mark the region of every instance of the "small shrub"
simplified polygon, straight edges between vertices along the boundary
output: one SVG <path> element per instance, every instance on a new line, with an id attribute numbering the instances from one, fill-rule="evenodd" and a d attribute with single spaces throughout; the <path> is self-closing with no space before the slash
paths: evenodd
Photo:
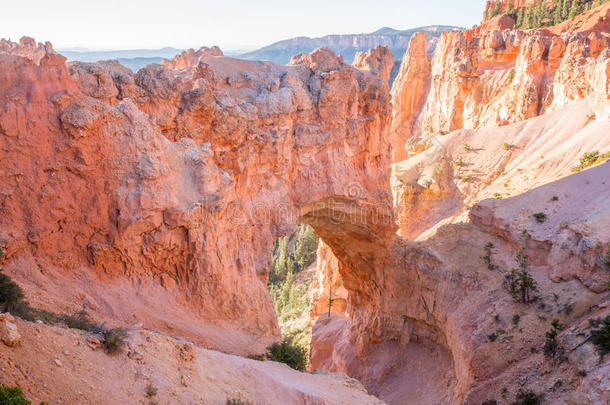
<path id="1" fill-rule="evenodd" d="M 293 343 L 288 339 L 285 338 L 281 343 L 275 343 L 267 348 L 267 356 L 270 360 L 287 364 L 287 365 L 296 370 L 301 371 L 305 370 L 307 363 L 307 356 L 306 349 Z"/>
<path id="2" fill-rule="evenodd" d="M 515 75 L 515 69 L 513 68 L 511 68 L 508 73 L 507 80 L 509 84 L 513 82 Z"/>
<path id="3" fill-rule="evenodd" d="M 250 401 L 245 399 L 243 399 L 240 397 L 241 398 L 227 399 L 226 404 L 227 405 L 255 405 L 255 402 Z"/>
<path id="4" fill-rule="evenodd" d="M 461 158 L 458 159 L 454 161 L 453 162 L 454 165 L 458 167 L 460 167 L 464 166 L 464 164 Z"/>
<path id="5" fill-rule="evenodd" d="M 499 267 L 493 263 L 493 257 L 492 259 L 493 251 L 495 247 L 492 242 L 488 242 L 484 247 L 484 249 L 486 253 L 483 257 L 482 255 L 481 258 L 487 266 L 488 270 L 492 271 L 497 269 Z"/>
<path id="6" fill-rule="evenodd" d="M 587 371 L 583 369 L 579 370 L 577 374 L 578 374 L 578 376 L 582 377 L 586 377 L 587 375 Z"/>
<path id="7" fill-rule="evenodd" d="M 533 214 L 533 216 L 536 220 L 539 223 L 543 223 L 547 220 L 547 216 L 546 214 L 542 212 L 538 212 L 538 213 Z"/>
<path id="8" fill-rule="evenodd" d="M 20 387 L 9 387 L 4 385 L 0 383 L 0 405 L 31 405 L 30 401 L 26 399 Z M 40 405 L 49 405 L 42 401 Z"/>
<path id="9" fill-rule="evenodd" d="M 463 146 L 464 151 L 466 152 L 470 152 L 472 149 L 471 145 L 470 145 L 466 143 L 464 143 Z"/>
<path id="10" fill-rule="evenodd" d="M 0 310 L 3 312 L 13 312 L 19 305 L 23 301 L 24 297 L 24 293 L 22 289 L 8 276 L 0 272 Z"/>
<path id="11" fill-rule="evenodd" d="M 494 198 L 499 199 L 503 199 L 503 198 L 502 194 L 501 194 L 497 192 L 495 193 L 494 194 Z"/>
<path id="12" fill-rule="evenodd" d="M 87 312 L 83 310 L 77 312 L 73 315 L 64 315 L 60 316 L 60 321 L 70 328 L 82 330 L 90 332 L 97 332 L 100 328 L 96 324 L 91 321 Z"/>
<path id="13" fill-rule="evenodd" d="M 599 151 L 594 151 L 592 152 L 588 152 L 583 154 L 578 165 L 572 168 L 572 172 L 579 172 L 587 168 L 601 163 L 609 159 L 610 159 L 610 152 L 607 152 L 601 155 Z"/>
<path id="14" fill-rule="evenodd" d="M 515 257 L 520 267 L 512 269 L 510 273 L 505 275 L 504 287 L 514 299 L 516 301 L 523 303 L 528 303 L 533 302 L 536 298 L 534 294 L 537 290 L 537 284 L 530 274 L 527 270 L 527 262 L 528 256 L 521 252 Z"/>
<path id="15" fill-rule="evenodd" d="M 591 339 L 592 343 L 596 345 L 600 354 L 603 359 L 606 354 L 610 353 L 610 316 L 608 316 L 603 320 L 598 322 L 594 327 L 600 326 L 600 328 L 596 330 L 591 330 Z"/>
<path id="16" fill-rule="evenodd" d="M 23 394 L 22 390 L 18 387 L 10 387 L 0 384 L 0 404 L 5 405 L 31 405 L 31 402 L 26 399 Z"/>
<path id="17" fill-rule="evenodd" d="M 151 383 L 153 382 L 149 382 L 146 387 L 145 390 L 146 396 L 150 398 L 151 398 L 157 395 L 158 393 L 158 389 Z"/>
<path id="18" fill-rule="evenodd" d="M 482 403 L 482 405 L 498 405 L 498 404 L 497 400 L 493 399 L 495 400 L 488 400 Z"/>
<path id="19" fill-rule="evenodd" d="M 497 340 L 498 336 L 495 332 L 487 336 L 489 341 L 491 342 L 495 342 Z"/>
<path id="20" fill-rule="evenodd" d="M 551 200 L 554 201 L 559 201 L 559 197 L 557 196 L 553 196 Z"/>
<path id="21" fill-rule="evenodd" d="M 515 314 L 514 316 L 513 314 L 512 321 L 514 325 L 518 325 L 520 321 L 520 316 L 519 314 Z"/>
<path id="22" fill-rule="evenodd" d="M 552 327 L 550 331 L 546 333 L 546 340 L 543 349 L 545 356 L 555 361 L 563 361 L 563 355 L 564 351 L 557 339 L 558 333 L 564 327 L 560 324 L 558 319 L 554 319 L 552 322 Z"/>
<path id="23" fill-rule="evenodd" d="M 125 339 L 127 336 L 127 331 L 123 328 L 116 328 L 112 329 L 103 331 L 103 340 L 102 344 L 106 353 L 110 355 L 115 355 L 121 353 L 125 344 Z"/>
<path id="24" fill-rule="evenodd" d="M 500 322 L 500 318 L 499 314 L 497 314 L 494 316 L 494 320 L 497 322 Z"/>
<path id="25" fill-rule="evenodd" d="M 534 354 L 537 353 L 538 353 L 538 349 L 535 347 L 531 347 L 530 352 Z"/>
<path id="26" fill-rule="evenodd" d="M 545 394 L 537 394 L 531 391 L 527 391 L 519 390 L 519 392 L 517 393 L 515 401 L 510 404 L 513 405 L 538 405 L 542 404 Z"/>
<path id="27" fill-rule="evenodd" d="M 512 145 L 506 142 L 503 144 L 503 148 L 506 152 L 507 151 L 511 150 L 512 146 Z"/>
<path id="28" fill-rule="evenodd" d="M 461 179 L 462 182 L 464 183 L 468 183 L 470 181 L 470 177 L 467 175 L 463 175 Z"/>

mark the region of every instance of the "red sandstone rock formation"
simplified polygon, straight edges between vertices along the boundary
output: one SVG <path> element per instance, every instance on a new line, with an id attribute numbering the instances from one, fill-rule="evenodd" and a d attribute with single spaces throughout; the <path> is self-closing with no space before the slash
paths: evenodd
<path id="1" fill-rule="evenodd" d="M 424 138 L 463 128 L 493 127 L 521 121 L 586 99 L 599 117 L 607 117 L 609 70 L 610 56 L 608 49 L 610 38 L 606 33 L 578 33 L 556 36 L 546 31 L 487 31 L 479 34 L 468 31 L 444 32 L 433 56 L 431 71 L 427 74 L 425 55 L 413 50 L 419 57 L 404 58 L 400 74 L 407 77 L 411 71 L 419 72 L 417 83 L 431 82 L 427 96 L 419 94 L 427 88 L 418 84 L 418 95 L 409 95 L 413 100 L 402 100 L 401 95 L 410 94 L 409 88 L 410 82 L 397 80 L 392 91 L 395 108 L 392 126 L 394 161 L 402 160 L 411 146 L 405 143 L 415 136 Z M 422 98 L 426 100 L 423 112 L 420 106 Z"/>
<path id="2" fill-rule="evenodd" d="M 409 47 L 402 60 L 401 68 L 392 88 L 393 117 L 391 131 L 393 150 L 392 161 L 401 161 L 408 158 L 404 146 L 410 136 L 419 136 L 421 123 L 419 121 L 429 91 L 431 79 L 431 66 L 427 51 L 427 35 L 423 33 L 417 33 L 411 39 Z"/>
<path id="3" fill-rule="evenodd" d="M 478 404 L 502 396 L 503 387 L 508 389 L 507 401 L 511 401 L 520 388 L 546 393 L 548 403 L 604 403 L 610 362 L 599 363 L 595 349 L 586 341 L 588 320 L 609 316 L 607 278 L 603 260 L 609 253 L 610 210 L 604 201 L 609 191 L 605 181 L 610 174 L 608 162 L 578 175 L 570 172 L 585 152 L 610 150 L 608 111 L 610 107 L 608 36 L 606 32 L 569 33 L 559 36 L 549 31 L 467 31 L 444 33 L 429 69 L 426 56 L 413 42 L 392 92 L 394 108 L 392 128 L 393 156 L 392 190 L 399 233 L 385 261 L 379 262 L 371 274 L 361 276 L 359 289 L 369 293 L 354 295 L 348 282 L 346 312 L 320 316 L 313 328 L 311 367 L 343 371 L 362 380 L 369 389 L 391 404 L 450 403 Z M 530 307 L 515 303 L 502 286 L 505 272 L 516 266 L 515 257 L 521 250 L 529 256 L 531 273 L 539 285 L 539 301 Z M 568 361 L 559 369 L 540 352 L 553 316 L 567 326 L 560 338 Z M 352 275 L 338 252 L 336 264 L 327 251 L 319 263 L 317 283 L 328 282 L 317 290 L 325 291 Z M 481 259 L 487 242 L 493 242 L 497 271 L 490 271 Z M 541 226 L 532 215 L 538 211 L 547 213 L 549 220 Z M 323 306 L 323 293 L 313 300 L 312 309 Z M 559 379 L 566 385 L 549 390 Z M 587 370 L 587 377 L 578 376 L 578 370 Z M 512 319 L 519 314 L 518 328 Z"/>
<path id="4" fill-rule="evenodd" d="M 202 47 L 196 51 L 194 49 L 190 49 L 179 54 L 175 56 L 170 60 L 164 59 L 161 63 L 171 69 L 181 69 L 187 67 L 191 67 L 196 66 L 203 57 L 212 56 L 223 56 L 223 53 L 219 47 L 215 46 L 210 48 L 206 47 Z"/>
<path id="5" fill-rule="evenodd" d="M 380 45 L 373 49 L 372 49 L 367 52 L 357 52 L 354 59 L 353 66 L 359 69 L 371 71 L 381 76 L 386 82 L 389 80 L 391 71 L 394 63 L 394 57 L 388 48 Z"/>
<path id="6" fill-rule="evenodd" d="M 6 253 L 2 266 L 28 290 L 31 302 L 55 309 L 83 307 L 97 316 L 118 323 L 142 322 L 148 327 L 190 337 L 211 346 L 242 353 L 261 349 L 280 332 L 265 288 L 273 239 L 292 230 L 298 221 L 311 223 L 333 249 L 341 251 L 351 239 L 355 249 L 345 253 L 344 264 L 365 272 L 372 268 L 393 227 L 389 187 L 389 141 L 390 106 L 387 85 L 381 78 L 346 65 L 330 50 L 317 50 L 286 67 L 269 63 L 244 61 L 218 56 L 199 55 L 197 65 L 176 70 L 153 64 L 134 74 L 113 62 L 94 64 L 72 63 L 67 68 L 64 58 L 50 51 L 43 56 L 12 43 L 0 55 L 0 89 L 4 102 L 0 117 L 1 183 L 0 244 Z M 360 222 L 381 215 L 379 225 L 362 227 Z M 186 58 L 180 57 L 175 66 L 181 67 Z M 228 337 L 223 326 L 234 330 Z"/>
<path id="7" fill-rule="evenodd" d="M 431 149 L 395 166 L 392 181 L 400 232 L 411 238 L 422 232 L 416 243 L 397 238 L 389 256 L 363 284 L 378 292 L 365 302 L 353 296 L 348 285 L 346 318 L 322 315 L 314 326 L 312 341 L 312 367 L 343 371 L 362 380 L 368 388 L 390 403 L 478 403 L 502 396 L 502 388 L 507 387 L 512 399 L 520 387 L 546 393 L 551 404 L 578 397 L 583 404 L 603 401 L 609 362 L 599 363 L 594 347 L 585 342 L 587 320 L 609 316 L 607 274 L 602 260 L 609 253 L 610 210 L 605 202 L 610 189 L 604 185 L 610 173 L 609 163 L 566 177 L 585 151 L 610 149 L 610 126 L 607 120 L 591 120 L 592 111 L 583 104 L 500 128 L 455 131 L 443 137 Z M 516 266 L 515 255 L 522 250 L 529 256 L 530 270 L 539 285 L 539 301 L 529 306 L 515 303 L 502 286 L 505 271 Z M 566 327 L 561 338 L 569 360 L 559 369 L 545 357 L 541 349 L 552 318 L 558 318 Z M 493 242 L 496 271 L 490 271 L 481 259 L 487 242 Z M 548 221 L 539 225 L 532 214 L 547 212 Z M 562 389 L 548 390 L 558 379 L 569 382 Z M 337 270 L 343 278 L 350 270 L 340 265 Z M 589 373 L 585 379 L 576 377 L 582 367 Z M 518 328 L 511 320 L 514 314 L 521 315 Z M 501 330 L 497 342 L 487 337 Z M 418 389 L 423 384 L 436 388 Z M 504 199 L 489 198 L 500 194 Z M 532 346 L 540 353 L 531 353 Z"/>

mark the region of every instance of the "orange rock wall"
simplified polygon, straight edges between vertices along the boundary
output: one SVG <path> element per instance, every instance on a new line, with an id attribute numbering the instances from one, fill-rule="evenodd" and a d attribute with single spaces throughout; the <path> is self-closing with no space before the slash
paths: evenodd
<path id="1" fill-rule="evenodd" d="M 235 336 L 240 329 L 259 337 L 276 338 L 280 332 L 266 288 L 273 239 L 291 232 L 298 221 L 311 223 L 330 246 L 349 248 L 343 262 L 352 267 L 364 257 L 372 264 L 386 234 L 394 231 L 389 190 L 389 140 L 390 105 L 387 84 L 376 75 L 350 67 L 328 49 L 317 50 L 288 67 L 201 54 L 192 67 L 180 57 L 179 71 L 153 64 L 134 73 L 113 62 L 93 64 L 71 63 L 49 50 L 40 58 L 41 46 L 5 44 L 0 52 L 2 108 L 0 116 L 0 210 L 0 244 L 6 253 L 2 264 L 23 286 L 33 286 L 31 298 L 52 309 L 82 308 L 114 323 L 142 321 L 148 326 L 197 336 L 199 322 L 229 324 Z M 380 214 L 385 216 L 377 227 L 359 227 L 361 219 Z M 228 339 L 217 333 L 203 342 L 222 349 Z"/>
<path id="2" fill-rule="evenodd" d="M 602 33 L 572 33 L 559 36 L 541 30 L 532 32 L 518 31 L 487 31 L 480 33 L 469 31 L 444 32 L 431 61 L 431 70 L 426 69 L 428 56 L 414 50 L 406 53 L 420 56 L 404 58 L 399 77 L 411 77 L 409 81 L 397 80 L 392 89 L 394 109 L 392 133 L 395 162 L 404 159 L 409 148 L 406 144 L 412 137 L 423 137 L 442 134 L 459 129 L 501 126 L 537 116 L 543 113 L 585 100 L 590 103 L 598 117 L 608 117 L 608 95 L 609 37 Z M 417 92 L 411 91 L 411 83 L 416 83 Z M 424 108 L 420 107 L 425 97 Z M 414 48 L 419 49 L 415 41 Z"/>

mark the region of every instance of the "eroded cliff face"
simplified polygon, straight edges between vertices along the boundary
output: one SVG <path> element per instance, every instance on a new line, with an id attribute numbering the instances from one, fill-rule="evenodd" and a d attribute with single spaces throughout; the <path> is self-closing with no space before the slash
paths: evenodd
<path id="1" fill-rule="evenodd" d="M 312 367 L 343 371 L 362 380 L 369 389 L 389 403 L 478 403 L 502 396 L 502 390 L 507 387 L 509 400 L 521 389 L 544 392 L 551 403 L 577 398 L 574 403 L 604 403 L 609 361 L 599 363 L 599 355 L 590 343 L 586 343 L 588 320 L 608 316 L 608 269 L 603 260 L 610 252 L 608 228 L 610 212 L 605 201 L 610 164 L 606 163 L 592 169 L 566 177 L 585 151 L 610 149 L 610 120 L 591 120 L 592 113 L 585 104 L 575 106 L 503 128 L 455 131 L 444 137 L 430 150 L 394 166 L 392 183 L 401 236 L 396 238 L 387 261 L 378 266 L 368 282 L 378 286 L 376 301 L 355 301 L 348 289 L 346 316 L 321 314 L 312 331 Z M 502 286 L 506 272 L 518 266 L 515 257 L 522 251 L 529 256 L 529 268 L 539 287 L 537 302 L 527 305 L 515 302 Z M 568 359 L 559 368 L 542 353 L 546 334 L 554 317 L 566 326 L 559 339 Z M 485 244 L 493 242 L 493 262 L 498 268 L 490 271 L 482 259 Z M 546 212 L 547 221 L 540 225 L 532 214 Z M 342 276 L 350 272 L 339 261 L 337 272 Z M 579 377 L 578 370 L 587 370 L 587 378 Z M 511 150 L 503 150 L 503 143 L 511 144 Z M 564 385 L 550 389 L 560 379 Z M 465 142 L 473 148 L 464 151 Z M 418 241 L 406 241 L 419 235 Z"/>
<path id="2" fill-rule="evenodd" d="M 610 59 L 608 33 L 601 32 L 552 34 L 549 30 L 519 31 L 474 31 L 443 32 L 428 70 L 427 54 L 420 52 L 422 39 L 412 43 L 413 49 L 407 52 L 399 76 L 410 80 L 396 80 L 393 90 L 394 117 L 392 128 L 394 162 L 403 160 L 409 152 L 417 149 L 417 144 L 429 137 L 464 128 L 497 127 L 524 120 L 586 100 L 599 118 L 607 118 Z"/>
<path id="3" fill-rule="evenodd" d="M 346 253 L 345 264 L 373 262 L 394 226 L 359 226 L 361 219 L 381 215 L 384 223 L 393 224 L 389 188 L 389 96 L 386 82 L 376 75 L 350 67 L 328 49 L 317 50 L 294 61 L 292 67 L 238 60 L 201 52 L 193 58 L 182 55 L 170 64 L 179 70 L 153 64 L 134 73 L 114 62 L 65 64 L 65 58 L 41 46 L 30 49 L 29 42 L 2 46 L 0 89 L 4 101 L 0 122 L 2 192 L 1 196 L 0 241 L 4 251 L 3 267 L 26 288 L 33 303 L 52 308 L 81 309 L 113 323 L 142 322 L 148 327 L 188 337 L 212 347 L 243 354 L 263 349 L 280 331 L 265 287 L 273 240 L 293 230 L 297 221 L 310 222 L 332 247 L 353 240 L 358 249 Z M 230 339 L 223 327 L 232 328 Z"/>
<path id="4" fill-rule="evenodd" d="M 453 403 L 479 404 L 490 399 L 513 401 L 519 389 L 545 393 L 549 403 L 606 403 L 610 362 L 602 360 L 587 339 L 590 329 L 588 321 L 609 316 L 608 268 L 604 261 L 610 251 L 610 236 L 607 231 L 610 211 L 605 200 L 610 165 L 606 163 L 578 174 L 571 172 L 585 152 L 610 150 L 610 121 L 608 32 L 569 33 L 559 36 L 547 31 L 471 31 L 445 32 L 431 62 L 421 49 L 426 37 L 414 37 L 392 91 L 393 104 L 392 141 L 394 162 L 391 180 L 395 214 L 399 230 L 386 257 L 361 283 L 375 286 L 369 300 L 352 297 L 350 284 L 346 282 L 347 306 L 328 315 L 320 311 L 331 287 L 352 276 L 350 268 L 343 266 L 340 252 L 334 261 L 325 250 L 318 264 L 318 283 L 326 284 L 312 304 L 312 317 L 318 316 L 312 334 L 312 367 L 343 371 L 362 380 L 369 389 L 391 404 Z M 518 266 L 516 258 L 521 251 L 529 257 L 528 267 L 539 288 L 536 302 L 529 305 L 514 302 L 503 286 L 506 273 Z M 542 353 L 546 335 L 554 318 L 566 326 L 558 337 L 566 358 L 561 367 Z M 490 270 L 482 259 L 487 242 L 493 243 L 494 270 Z M 548 219 L 541 225 L 532 214 L 543 212 Z"/>

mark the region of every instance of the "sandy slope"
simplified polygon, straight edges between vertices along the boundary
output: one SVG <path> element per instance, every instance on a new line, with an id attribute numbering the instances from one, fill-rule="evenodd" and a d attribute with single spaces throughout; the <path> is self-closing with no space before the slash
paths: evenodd
<path id="1" fill-rule="evenodd" d="M 92 350 L 87 344 L 88 334 L 81 331 L 16 320 L 23 339 L 19 346 L 12 349 L 0 343 L 0 383 L 19 385 L 33 404 L 43 400 L 53 404 L 149 404 L 152 399 L 145 397 L 146 386 L 150 383 L 159 390 L 153 400 L 160 404 L 224 404 L 227 398 L 242 398 L 261 404 L 374 404 L 382 403 L 367 394 L 358 382 L 341 375 L 299 373 L 280 363 L 258 361 L 208 350 L 155 332 L 133 329 L 129 332 L 128 346 L 121 355 L 110 356 L 99 350 Z"/>

